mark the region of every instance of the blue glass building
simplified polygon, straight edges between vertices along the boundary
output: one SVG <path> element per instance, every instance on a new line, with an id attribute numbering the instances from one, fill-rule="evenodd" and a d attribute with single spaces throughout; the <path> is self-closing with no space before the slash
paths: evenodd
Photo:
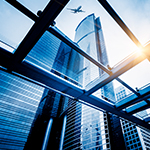
<path id="1" fill-rule="evenodd" d="M 110 114 L 104 113 L 103 112 L 82 104 L 80 108 L 81 113 L 75 114 L 81 118 L 78 121 L 75 128 L 78 128 L 78 130 L 81 130 L 81 133 L 75 133 L 71 136 L 76 138 L 78 134 L 78 141 L 73 140 L 74 142 L 74 148 L 79 149 L 77 148 L 86 149 L 118 149 L 120 148 L 125 149 L 124 141 L 123 139 L 121 127 L 120 120 L 114 116 Z M 109 64 L 105 45 L 103 36 L 102 29 L 100 22 L 100 18 L 95 18 L 94 14 L 91 14 L 82 20 L 76 28 L 75 41 L 80 47 L 82 49 L 96 60 L 100 62 L 104 65 L 106 66 Z M 104 72 L 96 66 L 87 60 L 83 58 L 83 68 L 85 68 L 83 72 L 83 86 L 85 87 L 96 78 L 102 76 Z M 109 83 L 95 93 L 93 94 L 101 98 L 101 95 L 109 100 L 109 99 L 114 102 L 115 102 L 115 97 L 112 83 Z M 71 127 L 69 131 L 69 128 L 65 134 L 65 138 L 64 149 L 71 149 L 72 147 L 72 143 L 70 143 L 70 138 L 69 134 L 71 135 L 72 128 L 71 130 Z M 68 123 L 71 120 L 68 116 L 67 120 L 70 120 L 66 123 L 70 126 Z M 118 143 L 119 140 L 119 145 Z"/>
<path id="2" fill-rule="evenodd" d="M 37 43 L 33 48 L 27 57 L 25 58 L 28 62 L 38 66 L 59 76 L 79 86 L 83 85 L 82 84 L 82 73 L 79 72 L 82 68 L 82 57 L 75 51 L 66 44 L 61 41 L 50 33 L 46 32 Z M 63 125 L 63 119 L 64 119 L 66 115 L 66 111 L 65 110 L 69 104 L 71 100 L 70 99 L 59 94 L 49 89 L 45 89 L 34 120 L 25 149 L 39 148 L 43 149 L 44 138 L 46 137 L 46 133 L 49 129 L 48 128 L 49 122 L 51 122 L 52 129 L 50 134 L 47 138 L 49 143 L 45 146 L 49 148 L 49 145 L 55 149 L 58 149 L 60 145 L 61 140 L 60 138 L 61 132 Z M 78 109 L 80 109 L 75 107 L 75 114 Z M 45 53 L 41 53 L 41 48 L 44 52 Z M 54 29 L 60 32 L 57 28 Z M 77 117 L 74 113 L 74 117 L 76 118 Z"/>
<path id="3" fill-rule="evenodd" d="M 41 99 L 44 88 L 29 82 L 25 80 L 5 72 L 1 70 L 0 73 L 0 149 L 10 149 L 23 150 L 29 134 L 31 127 L 33 121 L 38 107 L 38 105 Z"/>

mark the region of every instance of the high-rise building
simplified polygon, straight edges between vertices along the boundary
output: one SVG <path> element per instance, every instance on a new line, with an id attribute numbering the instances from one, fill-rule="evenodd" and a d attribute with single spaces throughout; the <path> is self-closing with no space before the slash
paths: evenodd
<path id="1" fill-rule="evenodd" d="M 66 44 L 61 41 L 49 32 L 45 32 L 45 33 L 33 48 L 29 54 L 26 58 L 26 60 L 34 65 L 37 65 L 47 70 L 48 71 L 53 73 L 79 86 L 81 86 L 82 82 L 81 78 L 82 74 L 80 72 L 82 66 L 81 61 L 82 61 L 82 57 L 75 51 Z M 42 149 L 45 147 L 49 147 L 49 145 L 55 149 L 58 149 L 60 145 L 58 144 L 62 141 L 60 141 L 61 131 L 63 126 L 63 122 L 66 115 L 64 111 L 69 104 L 71 100 L 68 98 L 59 94 L 60 93 L 54 92 L 55 91 L 49 89 L 45 89 L 38 108 L 35 119 L 34 120 L 25 149 L 41 148 Z M 51 132 L 47 137 L 46 133 L 51 131 Z M 75 107 L 76 111 L 80 111 L 78 110 L 80 109 Z M 45 53 L 41 53 L 41 48 L 44 52 Z M 57 28 L 54 29 L 60 32 Z M 44 143 L 44 142 L 46 142 L 45 146 Z"/>
<path id="2" fill-rule="evenodd" d="M 80 118 L 76 124 L 76 128 L 77 128 L 82 131 L 80 133 L 74 133 L 72 136 L 76 137 L 77 135 L 78 134 L 78 140 L 72 140 L 75 142 L 70 142 L 70 137 L 72 129 L 69 127 L 68 122 L 70 122 L 71 118 L 67 117 L 68 123 L 67 121 L 68 128 L 65 134 L 64 147 L 64 149 L 76 148 L 76 149 L 80 148 L 85 149 L 117 149 L 121 148 L 123 149 L 125 148 L 121 129 L 120 120 L 111 114 L 108 114 L 85 105 L 80 105 L 80 110 L 77 115 L 79 119 Z M 100 22 L 100 18 L 95 18 L 95 14 L 91 14 L 82 20 L 76 28 L 75 41 L 80 47 L 82 49 L 96 60 L 100 62 L 104 65 L 106 66 L 109 64 L 105 45 L 104 40 L 102 29 Z M 83 71 L 83 85 L 84 87 L 89 83 L 93 81 L 96 78 L 100 77 L 104 72 L 104 71 L 100 69 L 96 66 L 87 60 L 83 58 L 83 68 L 85 68 Z M 115 97 L 112 83 L 109 83 L 95 93 L 93 94 L 101 98 L 102 94 L 102 97 L 108 100 L 111 100 L 111 102 L 115 102 Z M 81 111 L 82 113 L 79 112 Z"/>
<path id="3" fill-rule="evenodd" d="M 124 139 L 126 144 L 126 148 L 130 150 L 130 149 L 139 150 L 146 150 L 150 149 L 150 143 L 149 145 L 150 139 L 150 133 L 147 131 L 143 129 L 138 127 L 131 123 L 127 121 L 121 121 L 123 133 Z M 116 93 L 117 102 L 118 101 L 120 101 L 128 96 L 128 94 L 132 94 L 129 91 L 122 86 L 119 86 L 119 87 L 115 89 Z M 137 117 L 145 114 L 146 115 L 147 113 L 145 109 L 144 111 L 140 112 L 134 115 L 137 115 Z"/>
<path id="4" fill-rule="evenodd" d="M 27 81 L 7 72 L 0 70 L 0 149 L 7 149 L 11 150 L 12 149 L 19 150 L 23 150 L 28 137 L 29 132 L 37 110 L 39 102 L 40 102 L 44 88 Z"/>

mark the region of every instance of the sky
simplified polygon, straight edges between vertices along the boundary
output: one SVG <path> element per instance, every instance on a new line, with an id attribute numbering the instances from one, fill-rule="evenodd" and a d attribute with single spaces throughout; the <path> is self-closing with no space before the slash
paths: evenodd
<path id="1" fill-rule="evenodd" d="M 136 50 L 137 48 L 135 45 L 122 30 L 117 24 L 102 7 L 97 0 L 71 0 L 64 9 L 56 19 L 56 26 L 70 38 L 74 41 L 75 30 L 80 21 L 90 14 L 94 13 L 96 17 L 100 17 L 104 38 L 109 60 L 110 66 L 112 67 L 127 56 Z M 149 28 L 150 24 L 150 10 L 149 12 L 150 4 L 150 0 L 120 0 L 122 1 L 114 0 L 107 0 L 116 11 L 136 37 L 137 37 L 142 44 L 147 43 L 150 39 L 150 32 Z M 0 39 L 8 43 L 16 48 L 17 46 L 25 36 L 33 24 L 34 22 L 18 11 L 3 0 L 0 0 Z M 127 82 L 130 86 L 134 88 L 136 87 L 140 87 L 146 84 L 150 81 L 150 70 L 149 61 L 146 60 L 140 64 L 122 75 L 120 78 Z M 43 10 L 49 0 L 17 0 L 29 9 L 36 14 L 38 10 Z M 86 13 L 80 13 L 76 14 L 72 13 L 68 10 L 66 8 L 77 8 L 78 6 L 82 6 L 82 10 Z M 119 86 L 119 83 L 115 83 L 116 86 Z"/>

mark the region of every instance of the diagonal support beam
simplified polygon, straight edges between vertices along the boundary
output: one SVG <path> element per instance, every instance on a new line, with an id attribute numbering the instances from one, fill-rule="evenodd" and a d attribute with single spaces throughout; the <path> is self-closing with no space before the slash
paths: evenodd
<path id="1" fill-rule="evenodd" d="M 6 1 L 20 11 L 31 19 L 35 21 L 39 18 L 38 17 L 28 9 L 18 2 L 19 1 L 13 0 L 4 0 Z"/>
<path id="2" fill-rule="evenodd" d="M 138 47 L 142 48 L 143 47 L 139 41 L 130 30 L 127 26 L 122 20 L 119 16 L 110 5 L 106 0 L 98 0 L 99 2 L 105 9 L 110 15 L 117 23 L 123 30 L 128 36 Z"/>
<path id="3" fill-rule="evenodd" d="M 139 96 L 141 95 L 137 92 L 127 84 L 122 80 L 121 79 L 117 77 L 116 80 L 119 82 L 131 91 L 138 96 Z"/>
<path id="4" fill-rule="evenodd" d="M 57 30 L 52 27 L 51 27 L 47 29 L 49 30 L 48 31 L 54 35 L 69 46 L 80 54 L 87 59 L 100 68 L 108 74 L 112 74 L 112 72 L 104 66 L 104 65 L 97 61 L 88 54 L 81 49 L 80 49 L 78 45 L 72 42 L 68 37 L 64 37 L 63 35 L 56 31 Z"/>
<path id="5" fill-rule="evenodd" d="M 18 63 L 21 63 L 22 61 L 27 55 L 39 39 L 48 28 L 51 23 L 58 15 L 64 7 L 69 1 L 70 0 L 51 0 L 42 13 L 38 19 L 37 19 L 32 27 L 18 47 L 14 54 L 12 61 L 14 61 Z M 13 1 L 15 4 L 15 0 L 10 0 Z"/>
<path id="6" fill-rule="evenodd" d="M 146 59 L 146 56 L 144 55 L 139 54 L 141 53 L 136 52 L 134 53 L 125 60 L 122 62 L 117 66 L 110 71 L 112 71 L 112 75 L 108 76 L 110 75 L 105 74 L 98 79 L 87 85 L 85 89 L 87 91 L 87 95 L 89 95 L 96 91 L 97 90 L 110 82 L 122 74 L 127 71 L 141 62 Z M 150 49 L 149 50 L 150 52 Z"/>

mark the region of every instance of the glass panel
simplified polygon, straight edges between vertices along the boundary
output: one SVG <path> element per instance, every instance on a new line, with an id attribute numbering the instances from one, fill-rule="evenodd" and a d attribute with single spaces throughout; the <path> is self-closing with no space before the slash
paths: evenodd
<path id="1" fill-rule="evenodd" d="M 121 101 L 126 98 L 132 94 L 133 94 L 131 91 L 119 82 L 117 80 L 113 80 L 114 88 L 115 93 L 116 101 L 117 102 Z"/>
<path id="2" fill-rule="evenodd" d="M 110 3 L 121 17 L 130 29 L 131 29 L 135 36 L 139 39 L 142 44 L 144 44 L 150 40 L 150 33 L 149 29 L 150 23 L 149 17 L 150 19 L 149 5 L 150 7 L 150 1 L 146 0 L 145 1 L 137 0 L 120 0 L 122 1 L 114 0 L 108 0 Z"/>
<path id="3" fill-rule="evenodd" d="M 147 105 L 148 104 L 144 101 L 140 101 L 142 102 L 136 103 L 136 104 L 131 106 L 126 109 L 126 112 L 129 113 L 137 109 Z"/>
<path id="4" fill-rule="evenodd" d="M 33 48 L 30 53 L 29 53 L 25 59 L 27 61 L 35 65 L 52 72 L 61 77 L 70 81 L 75 84 L 83 87 L 90 82 L 99 76 L 99 70 L 97 66 L 90 62 L 70 47 L 66 44 L 47 31 L 46 31 L 41 38 Z"/>
<path id="5" fill-rule="evenodd" d="M 148 114 L 147 110 L 146 110 L 139 112 L 133 115 L 136 116 L 138 118 L 143 120 L 147 118 L 149 114 Z"/>
<path id="6" fill-rule="evenodd" d="M 42 12 L 50 0 L 18 0 L 18 2 L 19 2 L 26 7 L 35 14 L 37 14 L 37 13 L 40 9 Z"/>
<path id="7" fill-rule="evenodd" d="M 7 46 L 9 45 L 13 48 L 11 49 L 6 49 L 11 52 L 15 51 L 12 49 L 16 49 L 17 46 L 22 40 L 29 30 L 32 25 L 33 25 L 33 21 L 32 21 L 25 16 L 12 6 L 5 1 L 0 1 L 0 19 L 1 17 L 0 22 L 1 26 L 0 31 L 0 40 L 3 45 L 1 44 L 0 46 L 4 48 L 7 48 L 4 46 L 8 45 Z M 3 44 L 6 43 L 8 44 Z"/>

